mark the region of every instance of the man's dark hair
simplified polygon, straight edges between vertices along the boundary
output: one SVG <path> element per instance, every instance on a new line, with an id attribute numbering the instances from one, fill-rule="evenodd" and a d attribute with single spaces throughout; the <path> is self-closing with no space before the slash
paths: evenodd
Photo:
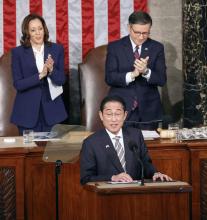
<path id="1" fill-rule="evenodd" d="M 139 24 L 143 25 L 148 24 L 152 25 L 152 20 L 151 16 L 147 13 L 142 11 L 136 11 L 134 12 L 130 15 L 128 20 L 129 24 Z"/>
<path id="2" fill-rule="evenodd" d="M 126 110 L 126 105 L 124 100 L 119 96 L 113 95 L 115 96 L 106 96 L 102 101 L 100 105 L 100 111 L 103 112 L 105 105 L 109 102 L 119 102 L 123 107 L 124 113 Z"/>

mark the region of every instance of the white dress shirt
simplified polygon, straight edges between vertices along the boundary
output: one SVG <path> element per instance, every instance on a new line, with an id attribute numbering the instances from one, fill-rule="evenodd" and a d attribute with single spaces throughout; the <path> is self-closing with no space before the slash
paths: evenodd
<path id="1" fill-rule="evenodd" d="M 121 137 L 120 138 L 119 141 L 123 148 L 124 152 L 125 152 L 124 144 L 123 137 L 122 129 L 119 129 L 121 130 L 117 133 L 119 134 L 116 134 L 116 135 L 112 133 L 108 130 L 106 128 L 106 131 L 108 134 L 113 144 L 114 147 L 115 145 L 115 139 L 113 139 L 117 136 Z"/>
<path id="2" fill-rule="evenodd" d="M 40 49 L 40 51 L 33 47 L 32 47 L 34 54 L 36 62 L 36 65 L 39 73 L 41 73 L 43 69 L 44 63 L 44 45 L 43 43 Z"/>
<path id="3" fill-rule="evenodd" d="M 134 79 L 136 78 L 132 79 L 131 74 L 131 72 L 127 72 L 126 77 L 126 83 L 127 85 L 132 82 L 136 80 Z M 151 75 L 151 71 L 148 67 L 148 73 L 144 75 L 141 76 L 145 78 L 146 78 L 148 81 Z M 134 53 L 136 49 L 136 47 L 138 45 L 135 44 L 131 38 L 130 39 L 132 45 L 133 51 Z M 141 53 L 142 45 L 140 45 L 138 51 L 140 55 Z"/>

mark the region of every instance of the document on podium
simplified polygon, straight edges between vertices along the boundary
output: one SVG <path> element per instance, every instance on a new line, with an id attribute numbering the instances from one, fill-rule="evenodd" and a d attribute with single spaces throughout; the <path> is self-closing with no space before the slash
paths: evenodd
<path id="1" fill-rule="evenodd" d="M 157 138 L 160 138 L 160 136 L 156 131 L 146 130 L 142 130 L 142 135 L 143 133 L 144 140 L 153 140 Z"/>
<path id="2" fill-rule="evenodd" d="M 49 88 L 51 99 L 53 100 L 63 93 L 63 87 L 61 86 L 59 86 L 53 83 L 51 79 L 48 77 L 47 77 Z"/>
<path id="3" fill-rule="evenodd" d="M 109 181 L 106 183 L 111 184 L 132 184 L 136 183 L 140 184 L 141 182 L 142 181 L 134 180 L 131 182 L 127 182 L 113 181 Z"/>

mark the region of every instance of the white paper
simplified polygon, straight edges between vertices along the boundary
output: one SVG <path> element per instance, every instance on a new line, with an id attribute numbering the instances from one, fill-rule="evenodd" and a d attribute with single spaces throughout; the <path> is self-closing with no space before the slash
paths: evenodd
<path id="1" fill-rule="evenodd" d="M 132 182 L 128 182 L 114 181 L 109 181 L 106 183 L 111 184 L 128 184 L 141 183 L 141 181 L 133 180 Z"/>
<path id="2" fill-rule="evenodd" d="M 57 132 L 52 132 L 53 131 L 49 132 L 34 132 L 33 135 L 33 140 L 31 141 L 57 141 L 61 139 L 58 137 L 57 136 Z"/>
<path id="3" fill-rule="evenodd" d="M 61 86 L 59 86 L 53 83 L 49 77 L 47 77 L 49 87 L 50 95 L 51 95 L 51 99 L 53 100 L 63 93 L 63 87 Z"/>
<path id="4" fill-rule="evenodd" d="M 3 142 L 4 141 L 6 143 L 15 143 L 16 141 L 16 139 L 14 138 L 4 138 Z"/>
<path id="5" fill-rule="evenodd" d="M 142 130 L 142 133 L 144 137 L 144 140 L 152 140 L 156 138 L 159 138 L 160 136 L 156 131 L 144 130 Z"/>

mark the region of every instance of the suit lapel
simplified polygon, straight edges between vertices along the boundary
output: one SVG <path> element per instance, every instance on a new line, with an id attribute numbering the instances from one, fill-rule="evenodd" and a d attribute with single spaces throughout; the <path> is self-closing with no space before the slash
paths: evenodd
<path id="1" fill-rule="evenodd" d="M 105 130 L 104 128 L 104 137 L 102 141 L 103 145 L 103 147 L 105 150 L 108 157 L 112 163 L 120 173 L 124 171 L 121 164 L 119 159 L 115 150 L 112 142 L 109 136 Z"/>
<path id="2" fill-rule="evenodd" d="M 46 44 L 44 44 L 44 61 L 48 58 L 48 54 L 52 54 L 50 52 L 50 47 Z"/>
<path id="3" fill-rule="evenodd" d="M 126 60 L 128 60 L 130 66 L 133 66 L 134 60 L 134 58 L 135 60 L 134 55 L 131 43 L 129 36 L 127 36 L 127 37 L 123 39 L 123 42 L 124 52 L 126 56 Z"/>
<path id="4" fill-rule="evenodd" d="M 130 173 L 131 167 L 133 163 L 133 160 L 132 153 L 129 149 L 128 144 L 130 140 L 130 137 L 126 129 L 126 128 L 123 127 L 122 132 L 123 130 L 123 137 L 125 150 L 125 154 L 126 168 L 127 173 Z"/>
<path id="5" fill-rule="evenodd" d="M 31 72 L 37 73 L 38 71 L 36 64 L 36 61 L 32 47 L 28 47 L 30 48 L 24 48 L 25 58 L 25 63 L 27 59 L 30 64 L 32 72 L 31 70 Z"/>
<path id="6" fill-rule="evenodd" d="M 141 51 L 141 57 L 143 58 L 147 58 L 145 57 L 149 56 L 150 43 L 150 39 L 147 39 L 147 41 L 143 43 Z"/>

